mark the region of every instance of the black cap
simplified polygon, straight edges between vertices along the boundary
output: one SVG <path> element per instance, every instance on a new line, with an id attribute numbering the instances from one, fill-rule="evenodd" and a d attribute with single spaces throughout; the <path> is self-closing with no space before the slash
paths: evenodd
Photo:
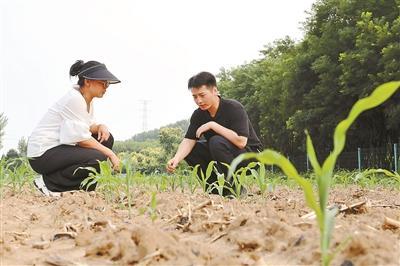
<path id="1" fill-rule="evenodd" d="M 97 64 L 99 65 L 92 66 L 83 70 L 77 74 L 77 76 L 82 77 L 89 80 L 105 80 L 112 84 L 120 83 L 121 81 L 117 78 L 108 70 L 104 64 Z"/>

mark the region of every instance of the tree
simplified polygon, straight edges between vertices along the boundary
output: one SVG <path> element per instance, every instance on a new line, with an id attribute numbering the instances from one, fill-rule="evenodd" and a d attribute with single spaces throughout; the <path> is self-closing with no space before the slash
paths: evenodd
<path id="1" fill-rule="evenodd" d="M 262 58 L 229 70 L 222 69 L 219 75 L 219 88 L 224 96 L 235 98 L 243 103 L 265 147 L 277 149 L 286 154 L 294 155 L 305 152 L 305 137 L 304 130 L 308 130 L 312 137 L 318 153 L 331 150 L 332 142 L 332 135 L 335 125 L 345 117 L 354 103 L 371 92 L 376 86 L 387 81 L 400 80 L 400 17 L 399 0 L 356 0 L 352 1 L 336 0 L 319 0 L 313 6 L 308 19 L 304 24 L 304 39 L 297 43 L 287 38 L 273 42 L 262 50 Z M 390 100 L 380 107 L 363 113 L 349 131 L 346 149 L 353 150 L 357 147 L 377 147 L 399 141 L 400 131 L 400 92 L 397 92 Z"/>
<path id="2" fill-rule="evenodd" d="M 20 157 L 25 157 L 27 154 L 27 142 L 25 138 L 26 137 L 21 137 L 21 138 L 18 142 L 18 152 Z"/>
<path id="3" fill-rule="evenodd" d="M 0 113 L 0 150 L 3 146 L 2 145 L 2 137 L 3 137 L 5 133 L 4 129 L 7 124 L 7 120 L 6 116 L 2 113 Z"/>
<path id="4" fill-rule="evenodd" d="M 6 154 L 6 159 L 14 159 L 19 157 L 18 151 L 14 149 L 10 149 Z"/>
<path id="5" fill-rule="evenodd" d="M 183 137 L 183 130 L 180 128 L 173 128 L 165 127 L 160 129 L 159 137 L 161 146 L 162 146 L 165 152 L 165 157 L 167 158 L 173 155 L 173 154 L 176 150 Z"/>

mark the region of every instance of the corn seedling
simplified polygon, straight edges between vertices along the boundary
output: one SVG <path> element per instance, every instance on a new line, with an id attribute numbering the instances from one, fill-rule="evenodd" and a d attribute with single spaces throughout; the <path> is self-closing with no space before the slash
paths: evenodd
<path id="1" fill-rule="evenodd" d="M 233 182 L 232 183 L 233 186 L 229 186 L 230 183 L 225 180 L 225 175 L 224 178 L 224 182 L 229 184 L 226 187 L 232 194 L 235 198 L 240 198 L 242 191 L 243 184 L 245 183 L 246 177 L 246 168 L 241 168 L 235 172 L 233 172 L 232 177 Z M 222 163 L 223 165 L 227 167 L 228 171 L 230 169 L 230 165 L 225 163 Z"/>
<path id="2" fill-rule="evenodd" d="M 200 165 L 196 165 L 192 170 L 190 174 L 190 175 L 187 176 L 187 183 L 189 187 L 189 189 L 192 194 L 195 192 L 197 185 L 198 182 L 196 181 L 198 178 L 198 169 Z"/>
<path id="3" fill-rule="evenodd" d="M 151 199 L 148 205 L 149 206 L 144 207 L 139 209 L 139 214 L 141 214 L 142 215 L 147 213 L 150 217 L 153 223 L 158 217 L 157 212 L 157 201 L 156 196 L 157 192 L 153 191 L 151 194 Z"/>
<path id="4" fill-rule="evenodd" d="M 265 195 L 264 194 L 268 187 L 268 184 L 266 180 L 266 174 L 265 165 L 261 163 L 257 162 L 258 163 L 251 163 L 246 167 L 251 173 L 254 178 L 257 185 L 260 191 L 261 195 Z M 258 165 L 259 170 L 254 169 L 254 166 Z"/>
<path id="5" fill-rule="evenodd" d="M 125 157 L 123 161 L 123 164 L 125 168 L 126 173 L 125 178 L 125 190 L 128 202 L 128 215 L 130 219 L 131 217 L 131 205 L 132 207 L 131 200 L 131 193 L 130 189 L 131 185 L 132 178 L 133 180 L 134 173 L 130 157 Z"/>
<path id="6" fill-rule="evenodd" d="M 81 182 L 81 188 L 88 189 L 96 185 L 96 189 L 103 192 L 108 203 L 112 202 L 118 192 L 117 190 L 120 184 L 122 179 L 117 176 L 113 176 L 113 171 L 111 163 L 107 160 L 108 161 L 99 161 L 100 172 L 99 172 L 93 167 L 80 167 L 76 169 L 74 173 L 79 170 L 86 170 L 90 172 L 87 178 Z"/>
<path id="7" fill-rule="evenodd" d="M 208 164 L 205 175 L 201 169 L 200 170 L 200 177 L 197 178 L 198 181 L 204 193 L 208 193 L 209 191 L 212 187 L 208 185 L 208 180 L 210 177 L 212 173 L 214 166 L 216 162 L 215 161 L 212 161 Z"/>
<path id="8" fill-rule="evenodd" d="M 8 173 L 9 182 L 11 183 L 12 191 L 15 192 L 21 192 L 23 187 L 26 183 L 31 183 L 33 180 L 35 175 L 36 175 L 32 170 L 27 159 L 25 158 L 14 158 L 8 165 L 6 169 Z"/>
<path id="9" fill-rule="evenodd" d="M 225 184 L 226 180 L 225 179 L 225 175 L 218 172 L 216 168 L 214 166 L 214 170 L 217 176 L 217 181 L 212 184 L 217 190 L 219 195 L 222 196 L 223 196 L 224 189 L 226 188 Z"/>
<path id="10" fill-rule="evenodd" d="M 320 231 L 320 244 L 322 257 L 321 260 L 322 265 L 329 265 L 333 257 L 337 251 L 329 254 L 329 248 L 331 236 L 334 225 L 334 219 L 337 212 L 337 208 L 329 209 L 327 205 L 329 190 L 332 180 L 333 171 L 338 157 L 345 147 L 346 133 L 349 128 L 355 120 L 362 112 L 380 105 L 394 94 L 400 86 L 400 82 L 390 82 L 381 85 L 375 89 L 369 97 L 358 100 L 352 108 L 347 118 L 339 123 L 334 132 L 334 146 L 333 150 L 321 166 L 318 161 L 311 138 L 306 131 L 307 141 L 307 154 L 315 173 L 318 190 L 318 197 L 315 196 L 310 181 L 300 176 L 298 172 L 291 162 L 285 157 L 276 151 L 268 149 L 260 153 L 248 153 L 238 156 L 232 163 L 228 176 L 231 177 L 234 170 L 240 162 L 247 159 L 256 158 L 262 163 L 269 165 L 276 165 L 280 167 L 286 176 L 295 180 L 304 192 L 306 201 L 310 208 L 313 209 L 316 215 Z M 339 248 L 343 247 L 340 244 Z"/>
<path id="11" fill-rule="evenodd" d="M 185 169 L 178 168 L 175 174 L 171 175 L 169 178 L 173 179 L 177 179 L 178 184 L 181 189 L 181 192 L 184 193 L 185 187 L 185 178 L 188 174 L 187 170 Z"/>

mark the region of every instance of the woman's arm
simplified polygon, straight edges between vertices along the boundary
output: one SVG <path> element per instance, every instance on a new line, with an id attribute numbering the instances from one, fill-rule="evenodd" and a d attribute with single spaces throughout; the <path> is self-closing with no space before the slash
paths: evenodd
<path id="1" fill-rule="evenodd" d="M 117 155 L 110 149 L 103 145 L 93 138 L 91 138 L 91 139 L 78 142 L 77 145 L 81 147 L 95 149 L 101 152 L 110 159 L 114 169 L 117 170 L 121 169 L 120 168 L 120 161 Z"/>
<path id="2" fill-rule="evenodd" d="M 110 133 L 106 125 L 102 124 L 94 124 L 90 126 L 90 132 L 93 134 L 97 134 L 97 139 L 101 144 L 103 141 L 107 141 L 110 136 Z"/>

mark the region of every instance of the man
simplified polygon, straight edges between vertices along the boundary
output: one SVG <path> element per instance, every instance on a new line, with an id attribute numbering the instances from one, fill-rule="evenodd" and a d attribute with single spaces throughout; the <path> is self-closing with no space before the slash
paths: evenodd
<path id="1" fill-rule="evenodd" d="M 185 160 L 191 167 L 200 164 L 200 168 L 205 175 L 209 161 L 218 161 L 217 169 L 227 175 L 227 168 L 220 163 L 230 164 L 234 158 L 243 153 L 248 152 L 257 152 L 262 150 L 262 145 L 254 130 L 252 125 L 244 108 L 238 101 L 222 98 L 219 94 L 215 77 L 210 72 L 202 72 L 189 79 L 188 88 L 191 92 L 194 100 L 199 108 L 193 112 L 188 129 L 184 138 L 180 144 L 174 157 L 168 161 L 166 169 L 173 173 L 180 161 Z M 209 185 L 218 180 L 214 172 L 207 182 Z M 199 140 L 201 136 L 205 137 L 206 141 Z M 218 193 L 214 188 L 210 193 Z M 224 194 L 228 195 L 229 191 L 225 189 Z"/>

